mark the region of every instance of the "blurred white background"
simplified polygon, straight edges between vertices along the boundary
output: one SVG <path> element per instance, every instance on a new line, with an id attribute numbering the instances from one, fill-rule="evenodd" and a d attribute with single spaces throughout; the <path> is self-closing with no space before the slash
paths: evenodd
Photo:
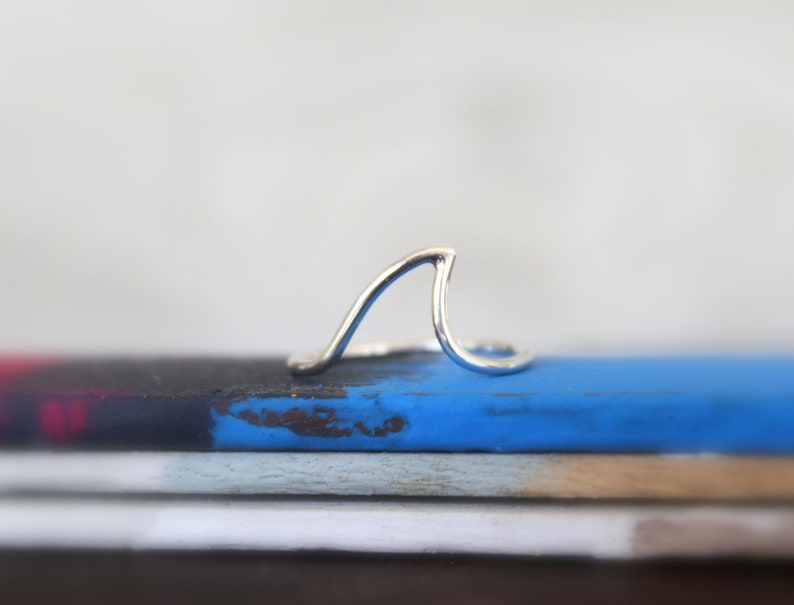
<path id="1" fill-rule="evenodd" d="M 763 349 L 794 346 L 794 3 L 769 1 L 717 2 L 334 2 L 22 1 L 0 0 L 0 348 L 4 351 L 267 353 L 324 345 L 361 288 L 387 264 L 415 248 L 436 244 L 453 245 L 459 254 L 448 304 L 457 335 L 513 338 L 540 352 L 638 351 L 725 347 Z M 358 338 L 430 337 L 429 298 L 432 269 L 424 267 L 394 286 L 373 309 Z"/>

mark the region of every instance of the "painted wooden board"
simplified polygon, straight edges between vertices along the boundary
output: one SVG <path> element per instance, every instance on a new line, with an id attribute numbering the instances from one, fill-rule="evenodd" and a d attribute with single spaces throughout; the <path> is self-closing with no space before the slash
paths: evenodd
<path id="1" fill-rule="evenodd" d="M 161 499 L 131 502 L 123 500 L 37 499 L 0 499 L 0 548 L 85 548 L 155 550 L 253 550 L 276 551 L 312 550 L 390 553 L 468 553 L 543 556 L 583 556 L 610 559 L 625 559 L 678 556 L 713 556 L 794 557 L 794 511 L 791 507 L 524 505 L 490 503 L 470 504 L 437 502 L 303 501 L 228 499 L 175 500 Z"/>
<path id="2" fill-rule="evenodd" d="M 770 457 L 661 455 L 383 453 L 365 453 L 137 452 L 133 453 L 31 452 L 6 452 L 0 454 L 0 494 L 25 494 L 88 493 L 101 494 L 314 495 L 431 497 L 603 499 L 710 500 L 794 502 L 794 457 Z"/>
<path id="3" fill-rule="evenodd" d="M 488 377 L 463 370 L 439 354 L 416 354 L 385 359 L 346 361 L 317 377 L 297 378 L 289 374 L 282 359 L 33 361 L 9 359 L 0 365 L 0 443 L 5 448 L 62 447 L 77 449 L 394 451 L 583 452 L 794 454 L 794 358 L 741 359 L 737 358 L 540 358 L 527 372 L 503 377 Z"/>

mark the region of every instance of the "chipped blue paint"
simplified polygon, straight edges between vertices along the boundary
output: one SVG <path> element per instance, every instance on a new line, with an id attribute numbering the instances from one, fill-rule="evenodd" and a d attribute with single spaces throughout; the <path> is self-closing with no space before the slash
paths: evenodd
<path id="1" fill-rule="evenodd" d="M 495 378 L 464 371 L 441 355 L 371 361 L 373 382 L 346 385 L 346 396 L 328 399 L 305 397 L 255 397 L 233 402 L 222 412 L 214 408 L 212 436 L 216 449 L 287 450 L 560 452 L 671 452 L 794 453 L 794 359 L 658 358 L 609 359 L 589 358 L 550 358 L 538 360 L 528 372 Z"/>

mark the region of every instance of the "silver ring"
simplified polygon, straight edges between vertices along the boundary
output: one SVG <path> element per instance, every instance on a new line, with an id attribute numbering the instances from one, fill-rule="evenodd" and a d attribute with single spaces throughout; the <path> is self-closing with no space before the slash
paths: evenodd
<path id="1" fill-rule="evenodd" d="M 413 352 L 442 350 L 455 362 L 466 369 L 490 375 L 503 375 L 519 372 L 529 367 L 533 358 L 532 352 L 505 341 L 479 340 L 458 340 L 451 333 L 447 312 L 447 295 L 450 278 L 456 255 L 454 249 L 447 247 L 434 247 L 423 249 L 407 255 L 386 269 L 367 286 L 354 303 L 326 348 L 322 351 L 294 354 L 288 360 L 288 366 L 295 375 L 316 375 L 326 370 L 344 354 L 348 357 L 371 357 Z M 368 310 L 378 297 L 399 277 L 418 266 L 432 263 L 436 270 L 432 293 L 432 318 L 437 341 L 368 343 L 348 346 L 349 341 Z M 493 357 L 474 354 L 473 350 L 498 354 Z"/>

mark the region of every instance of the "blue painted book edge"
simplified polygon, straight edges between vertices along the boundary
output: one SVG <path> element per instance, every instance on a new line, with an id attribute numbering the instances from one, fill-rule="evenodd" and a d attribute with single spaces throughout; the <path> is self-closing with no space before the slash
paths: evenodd
<path id="1" fill-rule="evenodd" d="M 344 361 L 321 376 L 302 378 L 290 376 L 283 359 L 219 359 L 7 360 L 0 362 L 0 446 L 6 448 L 143 449 L 161 450 L 530 452 L 794 454 L 794 358 L 540 358 L 527 372 L 503 377 L 484 376 L 463 370 L 441 355 L 428 353 L 367 360 Z"/>

